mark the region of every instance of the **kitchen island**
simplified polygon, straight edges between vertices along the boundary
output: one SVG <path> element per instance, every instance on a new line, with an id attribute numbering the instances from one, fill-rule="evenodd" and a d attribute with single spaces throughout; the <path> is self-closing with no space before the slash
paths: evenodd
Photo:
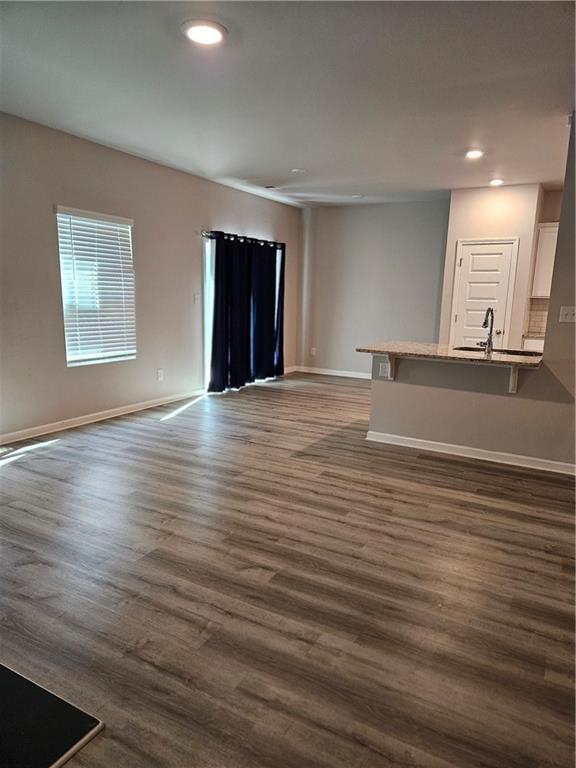
<path id="1" fill-rule="evenodd" d="M 565 436 L 566 409 L 574 398 L 558 374 L 539 353 L 518 354 L 495 351 L 487 356 L 483 349 L 455 349 L 447 345 L 415 342 L 385 341 L 358 347 L 357 351 L 372 355 L 371 394 L 368 440 L 425 451 L 430 451 L 554 471 L 571 472 L 574 466 L 563 458 L 568 453 Z"/>
<path id="2" fill-rule="evenodd" d="M 509 369 L 508 393 L 515 394 L 517 390 L 518 376 L 518 369 L 534 370 L 540 367 L 542 359 L 542 354 L 518 350 L 510 351 L 493 351 L 490 355 L 486 354 L 482 348 L 474 349 L 455 348 L 448 345 L 429 343 L 393 341 L 388 341 L 357 348 L 357 352 L 372 354 L 377 359 L 378 367 L 378 378 L 391 381 L 395 379 L 396 367 L 396 360 L 403 358 L 461 363 L 476 365 L 505 367 Z"/>

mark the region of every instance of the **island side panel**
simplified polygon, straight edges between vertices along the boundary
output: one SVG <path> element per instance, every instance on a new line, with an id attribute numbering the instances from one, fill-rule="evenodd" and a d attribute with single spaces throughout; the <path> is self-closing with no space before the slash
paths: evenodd
<path id="1" fill-rule="evenodd" d="M 369 429 L 371 433 L 404 437 L 539 458 L 566 463 L 574 462 L 573 444 L 565 421 L 573 411 L 572 396 L 546 367 L 535 370 L 520 370 L 518 378 L 518 392 L 512 396 L 508 394 L 509 368 L 427 360 L 397 359 L 395 381 L 382 380 L 379 376 L 379 356 L 375 354 L 373 362 L 372 396 Z M 543 377 L 548 385 L 542 388 Z"/>

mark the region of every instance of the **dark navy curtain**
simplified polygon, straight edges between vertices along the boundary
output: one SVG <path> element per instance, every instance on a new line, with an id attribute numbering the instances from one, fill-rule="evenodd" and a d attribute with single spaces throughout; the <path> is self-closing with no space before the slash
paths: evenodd
<path id="1" fill-rule="evenodd" d="M 229 307 L 230 303 L 229 296 L 230 291 L 229 284 L 231 279 L 228 273 L 228 264 L 232 257 L 233 241 L 224 238 L 222 233 L 214 233 L 215 245 L 214 280 L 214 305 L 210 380 L 208 389 L 212 392 L 224 391 L 229 385 L 229 356 L 230 338 Z"/>
<path id="2" fill-rule="evenodd" d="M 275 376 L 275 330 L 276 298 L 276 248 L 268 245 L 257 245 L 253 247 L 252 260 L 252 330 L 253 374 L 256 379 L 264 379 Z"/>
<path id="3" fill-rule="evenodd" d="M 251 277 L 252 254 L 250 244 L 246 241 L 232 240 L 226 251 L 226 260 L 228 275 L 227 284 L 229 289 L 228 302 L 229 336 L 229 387 L 238 388 L 254 380 L 252 370 L 251 337 L 251 298 L 252 286 Z"/>
<path id="4" fill-rule="evenodd" d="M 284 245 L 215 232 L 211 234 L 215 238 L 214 307 L 211 366 L 209 392 L 220 392 L 230 388 L 238 388 L 257 379 L 263 379 L 283 374 L 283 333 Z"/>

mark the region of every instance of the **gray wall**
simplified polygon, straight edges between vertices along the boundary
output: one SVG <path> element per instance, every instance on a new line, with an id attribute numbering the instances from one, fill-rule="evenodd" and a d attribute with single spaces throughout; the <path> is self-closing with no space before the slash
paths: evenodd
<path id="1" fill-rule="evenodd" d="M 0 116 L 0 128 L 3 145 L 1 300 L 1 433 L 6 433 L 141 402 L 174 396 L 202 387 L 202 305 L 193 303 L 193 295 L 202 293 L 202 245 L 198 232 L 205 227 L 281 240 L 287 243 L 285 354 L 287 366 L 296 364 L 299 320 L 301 225 L 301 210 L 232 189 L 14 117 Z M 66 368 L 56 226 L 53 205 L 57 204 L 132 218 L 135 262 L 138 356 L 135 361 Z M 165 381 L 156 382 L 156 368 L 164 368 Z"/>
<path id="2" fill-rule="evenodd" d="M 370 361 L 366 356 L 355 352 L 355 347 L 387 339 L 425 341 L 437 340 L 440 315 L 440 306 L 449 206 L 447 199 L 432 201 L 315 208 L 308 213 L 305 229 L 303 306 L 301 362 L 304 366 L 345 371 L 370 372 Z M 313 347 L 317 350 L 315 357 L 310 353 Z"/>
<path id="3" fill-rule="evenodd" d="M 542 367 L 536 371 L 519 373 L 519 392 L 514 395 L 506 394 L 506 372 L 501 369 L 489 369 L 459 364 L 399 360 L 396 382 L 375 380 L 372 385 L 372 401 L 370 427 L 372 431 L 540 458 L 574 464 L 574 390 L 575 325 L 557 322 L 560 305 L 575 306 L 574 240 L 574 127 L 570 145 L 550 303 L 546 342 Z"/>

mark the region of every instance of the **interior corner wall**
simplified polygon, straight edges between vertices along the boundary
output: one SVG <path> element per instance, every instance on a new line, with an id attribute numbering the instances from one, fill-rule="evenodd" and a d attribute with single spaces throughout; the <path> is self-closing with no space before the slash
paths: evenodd
<path id="1" fill-rule="evenodd" d="M 300 255 L 302 235 L 301 210 L 233 189 L 9 115 L 0 115 L 3 172 L 2 177 L 1 241 L 0 432 L 4 434 L 153 400 L 168 399 L 203 387 L 202 338 L 202 303 L 193 299 L 202 294 L 203 269 L 200 231 L 204 228 L 236 232 L 286 242 L 285 335 L 285 363 L 287 367 L 297 364 L 300 308 Z M 57 204 L 134 219 L 133 239 L 136 285 L 137 358 L 130 361 L 66 368 L 56 223 L 53 207 Z M 164 381 L 157 381 L 156 368 L 164 368 Z"/>
<path id="2" fill-rule="evenodd" d="M 541 203 L 541 188 L 539 184 L 528 184 L 490 188 L 460 189 L 452 191 L 442 294 L 442 307 L 439 337 L 440 343 L 449 344 L 457 242 L 462 239 L 483 238 L 519 237 L 519 246 L 511 324 L 507 347 L 521 348 L 526 314 L 531 285 L 534 241 L 536 226 Z"/>
<path id="3" fill-rule="evenodd" d="M 305 367 L 366 374 L 370 372 L 370 356 L 355 352 L 355 347 L 388 339 L 426 341 L 437 341 L 449 206 L 447 198 L 430 201 L 344 206 L 315 207 L 306 212 L 303 267 L 301 364 Z"/>
<path id="4" fill-rule="evenodd" d="M 544 190 L 542 196 L 542 204 L 539 217 L 539 222 L 543 223 L 558 222 L 560 218 L 562 202 L 563 190 L 561 189 L 552 189 L 548 190 Z"/>

